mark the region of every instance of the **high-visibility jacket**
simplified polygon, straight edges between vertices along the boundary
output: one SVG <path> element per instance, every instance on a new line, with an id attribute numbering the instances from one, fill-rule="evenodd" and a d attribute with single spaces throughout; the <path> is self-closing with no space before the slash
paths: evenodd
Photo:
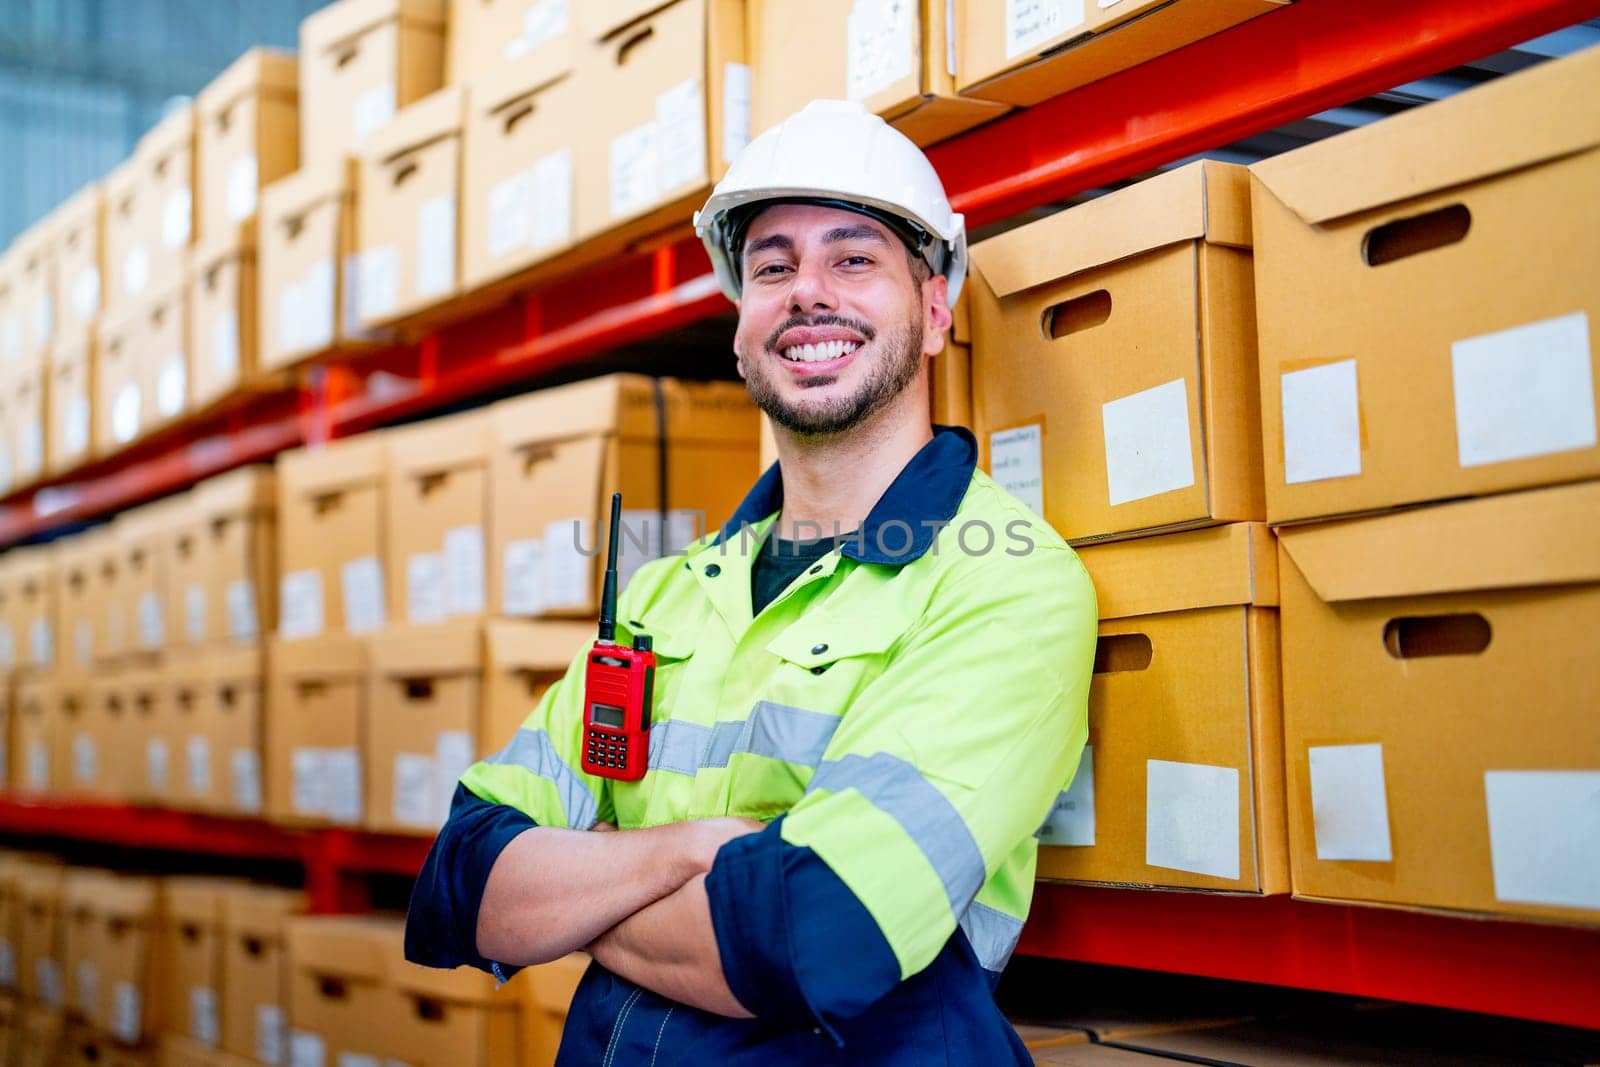
<path id="1" fill-rule="evenodd" d="M 590 777 L 580 770 L 584 656 L 544 696 L 506 748 L 471 768 L 414 893 L 406 951 L 417 963 L 505 970 L 478 955 L 474 941 L 478 900 L 498 849 L 531 824 L 585 829 L 604 819 L 625 830 L 726 814 L 770 821 L 766 831 L 733 840 L 720 850 L 706 883 L 720 957 L 731 990 L 756 1020 L 729 1020 L 668 1001 L 593 965 L 571 1008 L 560 1063 L 1027 1063 L 1026 1054 L 992 1000 L 992 985 L 1017 941 L 1033 888 L 1038 829 L 1075 770 L 1087 734 L 1086 703 L 1096 639 L 1096 604 L 1091 582 L 1076 556 L 1042 520 L 975 467 L 976 445 L 967 431 L 941 428 L 885 492 L 859 531 L 753 616 L 751 567 L 781 505 L 781 472 L 769 469 L 721 533 L 638 570 L 620 598 L 618 641 L 649 633 L 658 659 L 647 775 L 633 784 Z"/>

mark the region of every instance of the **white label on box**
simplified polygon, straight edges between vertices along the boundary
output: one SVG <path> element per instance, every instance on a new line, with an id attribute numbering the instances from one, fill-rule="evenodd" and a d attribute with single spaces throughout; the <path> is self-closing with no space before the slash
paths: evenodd
<path id="1" fill-rule="evenodd" d="M 1084 0 L 1006 0 L 1005 6 L 1007 59 L 1012 59 L 1048 41 L 1081 25 L 1085 20 Z"/>
<path id="2" fill-rule="evenodd" d="M 1154 760 L 1147 760 L 1146 861 L 1147 865 L 1234 880 L 1240 878 L 1239 773 L 1236 768 Z"/>
<path id="3" fill-rule="evenodd" d="M 63 431 L 63 442 L 66 452 L 75 456 L 84 452 L 88 449 L 90 430 L 90 403 L 88 397 L 83 395 L 75 395 L 68 400 Z"/>
<path id="4" fill-rule="evenodd" d="M 1350 359 L 1285 373 L 1281 377 L 1282 427 L 1286 484 L 1293 484 L 1360 475 L 1362 468 L 1360 415 L 1356 360 Z"/>
<path id="5" fill-rule="evenodd" d="M 71 300 L 75 316 L 84 323 L 93 320 L 99 313 L 101 283 L 99 270 L 95 267 L 85 267 L 79 270 L 72 283 Z"/>
<path id="6" fill-rule="evenodd" d="M 335 822 L 353 824 L 360 821 L 362 810 L 362 770 L 359 751 L 353 747 L 326 750 L 324 756 L 325 771 L 329 778 L 327 790 L 328 805 L 326 814 Z"/>
<path id="7" fill-rule="evenodd" d="M 521 40 L 528 51 L 566 32 L 568 28 L 568 0 L 539 0 L 529 6 L 523 15 Z"/>
<path id="8" fill-rule="evenodd" d="M 1452 365 L 1459 463 L 1469 467 L 1593 447 L 1597 440 L 1588 315 L 1580 312 L 1458 341 L 1452 345 Z"/>
<path id="9" fill-rule="evenodd" d="M 846 41 L 847 78 L 848 99 L 861 101 L 910 76 L 914 47 L 914 6 L 911 0 L 854 0 L 847 22 Z"/>
<path id="10" fill-rule="evenodd" d="M 433 809 L 431 819 L 432 825 L 442 826 L 448 817 L 451 802 L 458 782 L 474 763 L 475 757 L 472 737 L 464 731 L 441 731 L 436 734 L 433 762 L 435 793 L 432 803 Z"/>
<path id="11" fill-rule="evenodd" d="M 36 298 L 32 307 L 31 324 L 35 348 L 47 347 L 53 337 L 54 317 L 53 299 L 46 294 Z"/>
<path id="12" fill-rule="evenodd" d="M 232 779 L 232 796 L 235 809 L 244 813 L 256 813 L 260 811 L 263 803 L 262 796 L 260 766 L 260 755 L 253 749 L 244 748 L 233 750 L 230 760 Z"/>
<path id="13" fill-rule="evenodd" d="M 169 748 L 165 739 L 157 737 L 147 738 L 145 743 L 146 785 L 151 791 L 159 794 L 166 792 L 169 778 Z"/>
<path id="14" fill-rule="evenodd" d="M 294 812 L 303 815 L 322 815 L 327 814 L 329 779 L 326 767 L 326 750 L 319 748 L 303 747 L 294 749 L 291 755 L 291 802 Z"/>
<path id="15" fill-rule="evenodd" d="M 98 1016 L 98 984 L 99 976 L 97 963 L 92 960 L 82 960 L 77 963 L 75 979 L 75 998 L 78 1012 L 86 1018 L 92 1020 Z"/>
<path id="16" fill-rule="evenodd" d="M 113 398 L 111 418 L 113 439 L 116 444 L 124 444 L 133 440 L 138 434 L 141 416 L 141 392 L 138 384 L 133 382 L 124 382 L 117 389 Z"/>
<path id="17" fill-rule="evenodd" d="M 10 939 L 5 937 L 0 937 L 0 985 L 8 989 L 14 989 L 17 985 L 16 956 L 14 947 Z"/>
<path id="18" fill-rule="evenodd" d="M 624 589 L 638 569 L 650 561 L 681 551 L 697 537 L 700 512 L 689 509 L 673 509 L 668 512 L 663 542 L 661 515 L 659 511 L 643 509 L 624 509 L 621 518 L 621 538 L 619 568 L 619 589 Z"/>
<path id="19" fill-rule="evenodd" d="M 207 600 L 204 586 L 196 583 L 188 585 L 185 590 L 184 600 L 185 612 L 185 635 L 188 641 L 198 643 L 205 640 L 206 633 Z"/>
<path id="20" fill-rule="evenodd" d="M 37 419 L 30 417 L 24 426 L 20 435 L 18 462 L 20 471 L 24 478 L 35 478 L 42 470 L 43 465 L 44 441 L 43 425 Z"/>
<path id="21" fill-rule="evenodd" d="M 210 739 L 203 735 L 190 735 L 185 742 L 186 782 L 190 797 L 204 797 L 209 795 L 212 787 Z"/>
<path id="22" fill-rule="evenodd" d="M 946 0 L 945 13 L 946 60 L 947 74 L 953 79 L 957 74 L 957 52 L 956 43 L 958 36 L 956 13 L 956 0 Z"/>
<path id="23" fill-rule="evenodd" d="M 75 781 L 81 785 L 90 785 L 96 782 L 98 761 L 96 741 L 90 736 L 80 733 L 74 737 L 72 748 L 73 771 Z"/>
<path id="24" fill-rule="evenodd" d="M 213 320 L 211 332 L 211 361 L 213 376 L 224 382 L 230 382 L 237 377 L 240 367 L 240 352 L 237 310 L 230 308 L 219 312 Z"/>
<path id="25" fill-rule="evenodd" d="M 143 243 L 137 243 L 125 254 L 122 265 L 122 284 L 125 295 L 131 297 L 142 295 L 149 282 L 150 258 L 148 247 Z"/>
<path id="26" fill-rule="evenodd" d="M 312 265 L 298 284 L 294 302 L 285 309 L 296 324 L 294 331 L 298 343 L 289 347 L 301 349 L 318 349 L 332 344 L 336 331 L 336 272 L 334 259 L 326 256 Z"/>
<path id="27" fill-rule="evenodd" d="M 991 477 L 1004 489 L 1027 505 L 1042 517 L 1044 513 L 1042 462 L 1042 425 L 1036 423 L 1011 429 L 990 434 L 990 455 Z"/>
<path id="28" fill-rule="evenodd" d="M 489 192 L 486 243 L 488 254 L 492 257 L 500 257 L 533 244 L 534 222 L 536 210 L 535 187 L 535 168 L 529 168 L 493 184 Z"/>
<path id="29" fill-rule="evenodd" d="M 228 583 L 225 592 L 229 637 L 236 641 L 252 641 L 258 636 L 257 605 L 252 581 L 245 579 L 236 579 Z"/>
<path id="30" fill-rule="evenodd" d="M 371 133 L 388 123 L 394 117 L 397 101 L 395 84 L 389 83 L 362 92 L 355 99 L 353 111 L 353 147 L 358 147 Z"/>
<path id="31" fill-rule="evenodd" d="M 319 636 L 324 630 L 322 581 L 320 572 L 315 570 L 303 570 L 285 574 L 280 580 L 280 609 L 279 633 L 285 640 Z"/>
<path id="32" fill-rule="evenodd" d="M 413 753 L 399 753 L 394 756 L 393 771 L 392 817 L 402 825 L 425 827 L 433 826 L 434 774 L 434 761 L 430 756 Z"/>
<path id="33" fill-rule="evenodd" d="M 161 228 L 163 245 L 170 250 L 175 250 L 188 243 L 192 231 L 193 201 L 192 190 L 187 186 L 170 190 L 163 206 Z"/>
<path id="34" fill-rule="evenodd" d="M 113 986 L 112 1031 L 113 1035 L 124 1042 L 131 1044 L 139 1042 L 142 1030 L 142 1000 L 140 990 L 130 982 L 120 981 Z"/>
<path id="35" fill-rule="evenodd" d="M 362 308 L 360 284 L 360 257 L 356 254 L 345 256 L 343 278 L 343 318 L 342 327 L 345 336 L 349 338 L 368 336 L 361 323 Z"/>
<path id="36" fill-rule="evenodd" d="M 618 220 L 634 215 L 653 205 L 660 194 L 660 157 L 658 125 L 653 122 L 619 135 L 611 141 L 609 149 L 609 202 L 611 218 Z"/>
<path id="37" fill-rule="evenodd" d="M 258 188 L 258 164 L 254 154 L 237 158 L 230 167 L 226 178 L 225 191 L 225 208 L 228 219 L 233 222 L 242 222 L 255 213 Z"/>
<path id="38" fill-rule="evenodd" d="M 1308 758 L 1316 856 L 1321 861 L 1354 861 L 1391 862 L 1392 856 L 1382 745 L 1377 743 L 1308 747 Z"/>
<path id="39" fill-rule="evenodd" d="M 660 159 L 660 183 L 663 191 L 700 180 L 706 172 L 706 126 L 704 108 L 704 93 L 699 79 L 691 78 L 661 93 L 656 99 L 656 118 L 659 131 Z"/>
<path id="40" fill-rule="evenodd" d="M 257 1004 L 255 1016 L 255 1051 L 257 1060 L 272 1067 L 277 1067 L 281 1062 L 283 1053 L 284 1021 L 281 1008 L 274 1004 Z"/>
<path id="41" fill-rule="evenodd" d="M 572 518 L 552 521 L 545 527 L 542 557 L 543 571 L 542 585 L 545 609 L 583 607 L 591 603 L 594 594 L 592 586 L 594 555 L 584 555 L 585 551 L 591 549 L 598 555 L 598 544 L 592 540 L 592 523 L 587 519 Z"/>
<path id="42" fill-rule="evenodd" d="M 75 623 L 74 634 L 75 654 L 79 665 L 87 665 L 93 660 L 93 627 L 89 621 L 80 619 Z"/>
<path id="43" fill-rule="evenodd" d="M 1193 486 L 1195 482 L 1194 458 L 1191 446 L 1188 393 L 1185 379 L 1179 379 L 1102 404 L 1102 416 L 1109 502 L 1114 506 Z"/>
<path id="44" fill-rule="evenodd" d="M 483 613 L 485 605 L 485 571 L 483 530 L 479 525 L 454 527 L 446 532 L 444 540 L 444 557 L 446 573 L 447 615 L 474 615 Z"/>
<path id="45" fill-rule="evenodd" d="M 1038 835 L 1041 844 L 1051 846 L 1072 846 L 1087 847 L 1096 845 L 1096 822 L 1095 818 L 1092 747 L 1085 745 L 1075 775 L 1069 788 L 1058 796 Z"/>
<path id="46" fill-rule="evenodd" d="M 189 991 L 189 1035 L 196 1041 L 208 1047 L 215 1047 L 219 1040 L 218 1011 L 218 996 L 216 990 L 208 987 L 192 986 Z"/>
<path id="47" fill-rule="evenodd" d="M 25 753 L 25 765 L 26 787 L 34 791 L 46 791 L 49 787 L 49 749 L 41 738 L 30 738 Z"/>
<path id="48" fill-rule="evenodd" d="M 417 210 L 417 256 L 415 286 L 418 298 L 426 298 L 449 293 L 456 285 L 456 197 L 447 193 L 428 199 Z"/>
<path id="49" fill-rule="evenodd" d="M 414 623 L 432 623 L 444 621 L 447 617 L 447 584 L 444 553 L 413 553 L 406 561 L 407 620 Z"/>
<path id="50" fill-rule="evenodd" d="M 387 615 L 382 569 L 377 557 L 368 555 L 341 564 L 341 581 L 346 629 L 352 634 L 359 635 L 383 629 Z"/>
<path id="51" fill-rule="evenodd" d="M 14 633 L 11 626 L 7 623 L 0 623 L 0 667 L 10 668 L 16 664 L 16 652 L 17 648 Z"/>
<path id="52" fill-rule="evenodd" d="M 532 248 L 541 249 L 563 244 L 573 239 L 572 203 L 573 193 L 573 160 L 571 149 L 562 149 L 538 159 L 532 170 L 532 228 L 528 240 Z"/>
<path id="53" fill-rule="evenodd" d="M 140 644 L 147 649 L 159 648 L 164 638 L 164 622 L 161 601 L 159 595 L 153 592 L 144 592 L 139 598 L 137 605 L 137 621 Z"/>
<path id="54" fill-rule="evenodd" d="M 35 619 L 29 625 L 29 644 L 31 663 L 36 666 L 44 666 L 50 664 L 54 658 L 53 631 L 48 621 L 41 619 Z"/>
<path id="55" fill-rule="evenodd" d="M 341 1052 L 337 1058 L 337 1067 L 381 1067 L 377 1057 L 365 1054 L 350 1052 Z"/>
<path id="56" fill-rule="evenodd" d="M 542 557 L 544 544 L 541 539 L 532 538 L 508 542 L 505 546 L 503 556 L 502 612 L 509 615 L 539 615 L 543 609 L 542 585 L 543 581 Z"/>
<path id="57" fill-rule="evenodd" d="M 358 260 L 359 283 L 357 304 L 360 318 L 377 318 L 393 314 L 398 304 L 398 279 L 400 255 L 398 245 L 385 245 L 362 251 Z"/>
<path id="58" fill-rule="evenodd" d="M 748 64 L 728 62 L 724 66 L 723 121 L 723 136 L 722 153 L 724 161 L 731 164 L 742 152 L 750 141 L 752 121 L 752 71 Z"/>
<path id="59" fill-rule="evenodd" d="M 35 975 L 40 1001 L 48 1007 L 56 1009 L 63 1007 L 64 996 L 60 968 L 55 960 L 48 958 L 40 958 L 35 961 Z"/>
<path id="60" fill-rule="evenodd" d="M 296 1029 L 290 1032 L 289 1041 L 289 1067 L 325 1067 L 326 1054 L 324 1042 L 320 1035 Z"/>
<path id="61" fill-rule="evenodd" d="M 159 414 L 164 418 L 172 418 L 182 413 L 187 395 L 186 361 L 183 352 L 174 352 L 167 355 L 160 366 L 157 379 L 157 406 Z"/>
<path id="62" fill-rule="evenodd" d="M 1502 901 L 1600 910 L 1600 771 L 1486 771 L 1485 785 L 1495 896 Z"/>

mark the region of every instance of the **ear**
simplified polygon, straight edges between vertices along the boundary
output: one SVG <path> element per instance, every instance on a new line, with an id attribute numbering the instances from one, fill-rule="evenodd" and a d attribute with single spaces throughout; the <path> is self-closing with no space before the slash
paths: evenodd
<path id="1" fill-rule="evenodd" d="M 948 279 L 942 275 L 934 275 L 922 285 L 924 312 L 924 340 L 923 351 L 925 355 L 934 356 L 944 350 L 949 330 L 953 322 L 953 316 L 948 303 Z"/>

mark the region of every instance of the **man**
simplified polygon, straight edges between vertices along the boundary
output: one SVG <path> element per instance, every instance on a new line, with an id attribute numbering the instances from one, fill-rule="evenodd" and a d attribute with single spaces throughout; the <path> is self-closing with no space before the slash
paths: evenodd
<path id="1" fill-rule="evenodd" d="M 929 426 L 928 359 L 940 351 L 966 267 L 965 233 L 928 161 L 910 142 L 856 104 L 819 101 L 752 142 L 696 218 L 723 288 L 740 307 L 735 351 L 752 396 L 774 421 L 779 455 L 720 534 L 639 570 L 621 597 L 618 642 L 648 632 L 658 657 L 647 777 L 625 784 L 581 773 L 583 657 L 552 687 L 505 751 L 471 768 L 415 888 L 407 930 L 407 957 L 432 966 L 476 965 L 500 974 L 586 948 L 595 959 L 571 1004 L 559 1064 L 1028 1064 L 1027 1054 L 992 1000 L 993 983 L 1015 944 L 1032 892 L 1038 827 L 1074 772 L 1086 735 L 1086 700 L 1096 635 L 1095 594 L 1074 553 L 1028 509 L 975 469 L 976 445 L 967 431 Z"/>

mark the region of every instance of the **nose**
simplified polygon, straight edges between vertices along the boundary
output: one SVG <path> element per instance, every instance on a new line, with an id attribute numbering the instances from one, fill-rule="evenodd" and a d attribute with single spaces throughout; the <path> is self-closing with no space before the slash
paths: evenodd
<path id="1" fill-rule="evenodd" d="M 791 313 L 801 314 L 837 310 L 838 303 L 824 259 L 818 257 L 808 257 L 797 266 L 790 289 L 789 302 Z"/>

